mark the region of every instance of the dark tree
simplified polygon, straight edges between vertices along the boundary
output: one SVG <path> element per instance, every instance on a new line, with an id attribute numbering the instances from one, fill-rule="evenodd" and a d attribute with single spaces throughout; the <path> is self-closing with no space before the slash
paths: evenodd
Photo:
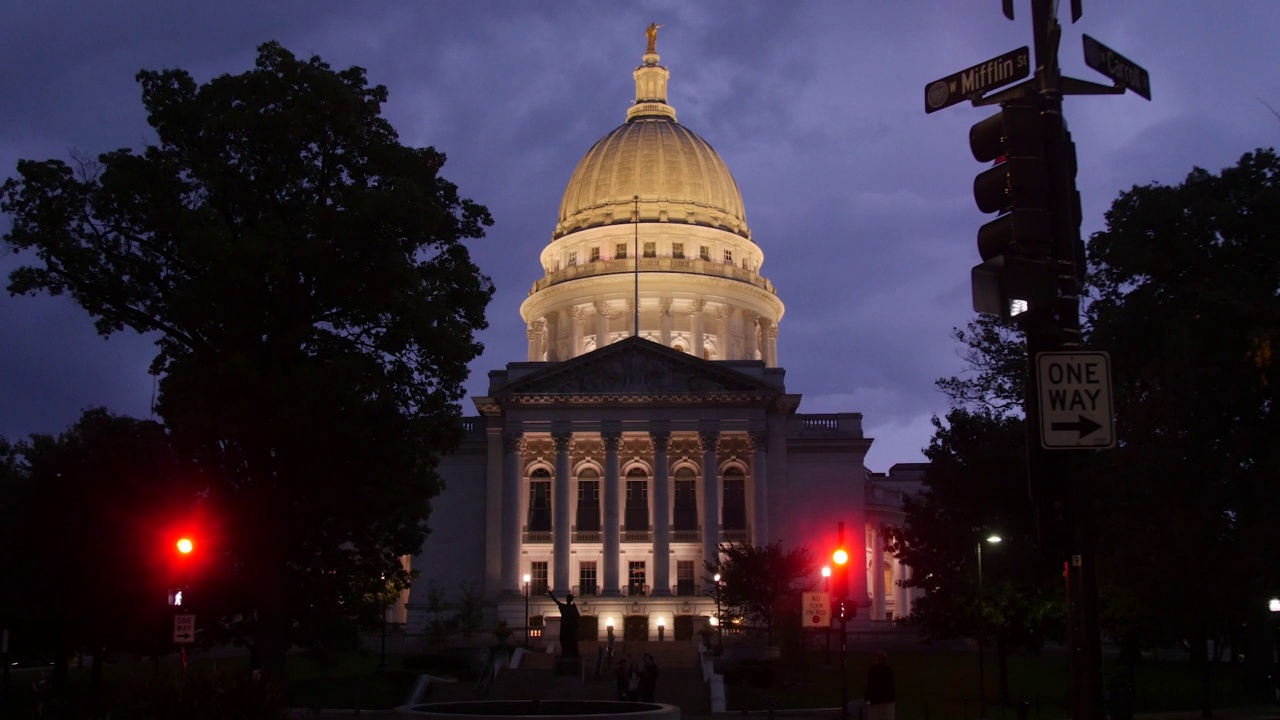
<path id="1" fill-rule="evenodd" d="M 1099 511 L 1110 514 L 1098 546 L 1106 549 L 1103 581 L 1126 592 L 1113 607 L 1130 631 L 1154 640 L 1188 640 L 1193 658 L 1204 664 L 1206 641 L 1244 623 L 1256 631 L 1266 625 L 1265 601 L 1280 585 L 1280 527 L 1274 520 L 1280 512 L 1280 406 L 1275 402 L 1280 373 L 1272 353 L 1280 339 L 1280 159 L 1273 150 L 1258 150 L 1216 175 L 1197 168 L 1178 186 L 1140 185 L 1120 195 L 1106 215 L 1106 229 L 1093 235 L 1089 246 L 1091 303 L 1088 309 L 1091 345 L 1112 352 L 1118 447 L 1102 456 Z M 1256 636 L 1245 657 L 1261 658 L 1264 638 Z M 1204 708 L 1209 708 L 1207 665 Z M 1252 676 L 1258 682 L 1263 668 L 1254 666 Z"/>
<path id="2" fill-rule="evenodd" d="M 199 463 L 211 479 L 207 498 L 219 524 L 218 589 L 224 617 L 257 618 L 252 628 L 232 623 L 231 631 L 253 632 L 254 658 L 271 679 L 283 680 L 285 649 L 297 639 L 321 637 L 317 624 L 352 633 L 390 582 L 398 589 L 410 580 L 398 558 L 421 549 L 432 497 L 440 490 L 436 457 L 460 439 L 459 399 L 493 287 L 472 262 L 463 240 L 480 237 L 491 216 L 438 174 L 446 158 L 434 149 L 405 147 L 381 113 L 387 89 L 369 85 L 361 68 L 336 71 L 316 57 L 302 61 L 274 42 L 261 46 L 254 70 L 197 84 L 185 70 L 145 71 L 137 75 L 156 140 L 142 151 L 116 150 L 73 168 L 57 160 L 19 162 L 18 176 L 0 187 L 0 209 L 13 216 L 6 246 L 37 261 L 12 273 L 10 293 L 70 294 L 94 319 L 104 336 L 127 328 L 158 335 L 153 371 L 162 377 L 158 409 L 179 450 Z"/>
<path id="3" fill-rule="evenodd" d="M 962 637 L 982 640 L 995 648 L 1001 698 L 1009 699 L 1007 661 L 1012 650 L 1040 647 L 1046 637 L 1060 631 L 1063 613 L 1060 568 L 1055 571 L 1043 562 L 1037 548 L 1035 522 L 1027 492 L 1024 422 L 1019 418 L 954 408 L 944 422 L 935 418 L 936 435 L 925 452 L 930 464 L 924 479 L 925 492 L 905 500 L 906 524 L 901 528 L 888 528 L 889 550 L 913 569 L 905 585 L 924 589 L 926 594 L 915 602 L 911 617 L 925 637 L 941 639 Z M 982 593 L 979 597 L 978 544 L 982 545 Z M 1002 541 L 991 545 L 984 540 L 995 533 Z"/>
<path id="4" fill-rule="evenodd" d="M 767 642 L 773 643 L 775 621 L 793 614 L 799 618 L 802 592 L 813 588 L 816 565 L 808 548 L 801 547 L 784 550 L 779 541 L 765 546 L 735 543 L 721 544 L 718 549 L 723 559 L 719 566 L 706 562 L 707 577 L 705 582 L 714 596 L 716 584 L 713 577 L 716 572 L 721 576 L 720 602 L 732 615 L 740 616 L 765 626 Z"/>
<path id="5" fill-rule="evenodd" d="M 55 683 L 65 682 L 67 656 L 75 650 L 93 654 L 95 687 L 104 651 L 155 653 L 168 613 L 166 591 L 180 586 L 171 546 L 173 531 L 197 513 L 197 494 L 204 484 L 195 469 L 176 460 L 163 428 L 157 423 L 112 415 L 101 409 L 87 411 L 75 425 L 58 437 L 37 435 L 18 445 L 6 472 L 0 471 L 0 497 L 4 498 L 3 521 L 0 525 L 0 577 L 9 578 L 0 594 L 0 614 L 7 618 L 17 646 L 25 652 L 42 653 L 55 660 Z"/>

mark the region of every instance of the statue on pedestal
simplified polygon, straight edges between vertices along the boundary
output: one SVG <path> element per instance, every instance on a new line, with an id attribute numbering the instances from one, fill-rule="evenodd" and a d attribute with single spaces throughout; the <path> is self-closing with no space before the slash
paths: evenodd
<path id="1" fill-rule="evenodd" d="M 565 602 L 558 601 L 550 589 L 546 593 L 556 604 L 561 612 L 560 643 L 562 648 L 561 657 L 568 658 L 579 658 L 578 638 L 580 613 L 574 602 L 574 596 L 566 593 Z"/>

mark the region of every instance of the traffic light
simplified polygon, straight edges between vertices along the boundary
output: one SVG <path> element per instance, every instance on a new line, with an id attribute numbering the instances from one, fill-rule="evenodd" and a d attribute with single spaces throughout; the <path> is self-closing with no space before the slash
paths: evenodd
<path id="1" fill-rule="evenodd" d="M 182 537 L 175 543 L 175 547 L 181 555 L 186 556 L 190 555 L 194 549 L 194 541 L 188 537 Z"/>
<path id="2" fill-rule="evenodd" d="M 833 610 L 832 615 L 833 619 L 844 620 L 850 619 L 856 616 L 857 604 L 852 598 L 842 597 L 833 600 Z"/>
<path id="3" fill-rule="evenodd" d="M 974 125 L 970 132 L 970 148 L 976 160 L 997 163 L 976 177 L 973 185 L 976 204 L 983 213 L 998 213 L 1000 217 L 980 227 L 977 238 L 979 253 L 984 262 L 972 269 L 974 311 L 1008 317 L 1030 308 L 1041 306 L 1055 297 L 1053 268 L 1050 261 L 1053 247 L 1053 219 L 1051 211 L 1049 174 L 1046 159 L 1045 126 L 1037 99 L 1019 98 L 1002 103 L 1000 112 Z"/>
<path id="4" fill-rule="evenodd" d="M 832 556 L 833 570 L 831 580 L 831 587 L 833 596 L 844 599 L 848 596 L 848 570 L 849 554 L 844 547 L 840 546 L 833 551 Z"/>

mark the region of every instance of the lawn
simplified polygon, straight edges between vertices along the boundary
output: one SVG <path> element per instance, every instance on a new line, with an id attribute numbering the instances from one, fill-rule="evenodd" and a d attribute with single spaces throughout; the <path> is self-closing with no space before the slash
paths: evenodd
<path id="1" fill-rule="evenodd" d="M 978 662 L 974 652 L 953 652 L 920 649 L 891 652 L 889 661 L 894 670 L 897 690 L 897 717 L 901 720 L 969 719 L 978 715 Z M 986 694 L 989 716 L 995 720 L 1017 718 L 1017 705 L 1028 703 L 1030 720 L 1064 718 L 1070 716 L 1066 705 L 1067 665 L 1065 654 L 1048 652 L 1037 654 L 1020 654 L 1009 660 L 1009 703 L 1000 703 L 997 663 L 989 652 L 986 661 Z M 827 666 L 821 653 L 811 656 L 807 666 L 776 665 L 772 684 L 766 688 L 752 687 L 746 682 L 732 684 L 727 691 L 729 711 L 840 706 L 840 665 Z M 1199 707 L 1199 675 L 1187 662 L 1149 661 L 1137 666 L 1134 709 L 1140 713 L 1195 709 Z M 1224 665 L 1214 667 L 1214 707 L 1221 708 L 1248 704 L 1236 668 Z M 872 652 L 851 652 L 848 667 L 848 698 L 861 698 L 867 669 L 872 660 Z M 1109 666 L 1105 672 L 1114 672 L 1116 668 Z"/>

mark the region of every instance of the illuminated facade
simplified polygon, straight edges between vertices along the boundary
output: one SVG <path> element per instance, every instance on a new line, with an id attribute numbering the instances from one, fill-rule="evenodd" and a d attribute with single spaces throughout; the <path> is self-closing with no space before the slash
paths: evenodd
<path id="1" fill-rule="evenodd" d="M 860 413 L 798 415 L 800 396 L 786 392 L 777 344 L 784 306 L 762 271 L 765 254 L 752 238 L 738 186 L 723 161 L 707 142 L 677 122 L 666 93 L 669 72 L 651 50 L 634 72 L 636 99 L 623 124 L 592 145 L 568 181 L 554 232 L 540 259 L 542 274 L 519 309 L 527 327 L 528 358 L 491 373 L 488 395 L 473 399 L 480 415 L 466 420 L 467 434 L 461 449 L 441 461 L 447 488 L 435 502 L 431 537 L 412 566 L 421 573 L 404 607 L 410 632 L 426 625 L 424 602 L 429 582 L 453 598 L 464 583 L 473 583 L 514 628 L 524 623 L 524 592 L 530 592 L 533 616 L 558 614 L 544 590 L 578 595 L 585 635 L 603 637 L 609 624 L 630 639 L 656 638 L 661 624 L 673 639 L 685 639 L 715 607 L 704 561 L 717 559 L 718 543 L 809 545 L 818 559 L 835 546 L 837 523 L 845 523 L 845 546 L 875 571 L 850 576 L 873 620 L 907 613 L 911 595 L 896 584 L 906 570 L 885 554 L 875 528 L 900 521 L 902 495 L 918 490 L 919 466 L 898 466 L 886 476 L 869 473 L 863 463 L 872 440 L 863 436 Z"/>

